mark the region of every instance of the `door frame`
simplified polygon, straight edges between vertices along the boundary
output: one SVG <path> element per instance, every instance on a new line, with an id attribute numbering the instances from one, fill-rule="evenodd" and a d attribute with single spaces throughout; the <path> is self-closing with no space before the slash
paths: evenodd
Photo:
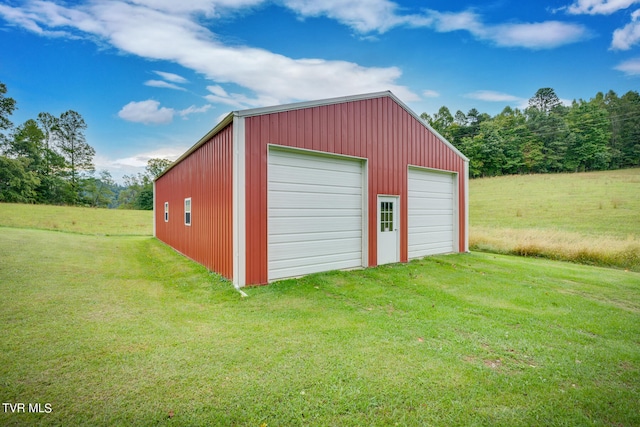
<path id="1" fill-rule="evenodd" d="M 459 218 L 460 206 L 459 193 L 460 179 L 465 179 L 458 172 L 451 170 L 445 170 L 413 165 L 409 164 L 407 168 L 407 212 L 407 217 L 408 221 L 407 228 L 407 252 L 409 260 L 424 257 L 425 255 L 411 257 L 411 249 L 410 242 L 411 236 L 409 228 L 411 211 L 411 200 L 409 197 L 409 183 L 411 171 L 422 173 L 430 173 L 435 175 L 446 176 L 451 179 L 452 189 L 452 218 L 452 252 L 442 252 L 445 253 L 453 253 L 460 252 L 459 238 L 461 230 L 461 224 Z M 468 226 L 465 228 L 468 230 Z"/>
<path id="2" fill-rule="evenodd" d="M 267 194 L 266 217 L 267 226 L 266 230 L 267 260 L 267 279 L 269 283 L 277 280 L 286 279 L 286 277 L 276 278 L 272 278 L 268 260 L 272 259 L 269 252 L 270 239 L 269 234 L 269 212 L 273 202 L 269 196 L 269 184 L 271 181 L 272 168 L 271 163 L 271 157 L 280 153 L 288 153 L 293 155 L 297 155 L 336 160 L 354 162 L 359 164 L 361 175 L 361 228 L 360 232 L 361 244 L 361 264 L 357 267 L 349 267 L 349 269 L 368 266 L 369 254 L 369 239 L 368 232 L 369 220 L 367 212 L 368 194 L 368 160 L 362 157 L 332 153 L 296 147 L 291 147 L 268 143 L 266 146 L 267 152 L 267 171 L 266 190 Z"/>
<path id="3" fill-rule="evenodd" d="M 381 230 L 381 202 L 388 201 L 392 201 L 394 206 L 393 215 L 393 231 L 395 232 L 396 238 L 395 251 L 396 253 L 393 261 L 385 262 L 385 264 L 400 262 L 400 244 L 401 236 L 400 207 L 400 196 L 396 195 L 378 194 L 376 202 L 377 206 L 376 224 L 377 236 L 377 265 L 384 265 L 380 261 L 380 257 L 382 245 L 380 243 L 381 239 L 380 237 L 383 232 Z"/>

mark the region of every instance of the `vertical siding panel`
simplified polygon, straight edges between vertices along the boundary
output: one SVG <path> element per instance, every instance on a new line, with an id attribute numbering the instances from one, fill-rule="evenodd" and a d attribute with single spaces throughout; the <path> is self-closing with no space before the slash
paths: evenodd
<path id="1" fill-rule="evenodd" d="M 401 195 L 402 186 L 400 182 L 401 174 L 402 174 L 400 161 L 401 155 L 401 146 L 398 144 L 399 138 L 398 132 L 400 131 L 399 123 L 398 119 L 399 119 L 395 105 L 390 102 L 390 99 L 385 99 L 385 103 L 389 112 L 390 121 L 386 124 L 392 137 L 392 148 L 391 146 L 393 171 L 392 176 L 392 185 L 394 189 L 394 194 Z M 402 199 L 401 203 L 405 203 Z"/>
<path id="2" fill-rule="evenodd" d="M 247 283 L 255 283 L 259 280 L 259 276 L 257 272 L 256 254 L 256 247 L 258 246 L 254 240 L 258 233 L 256 214 L 260 207 L 257 193 L 259 189 L 257 175 L 257 166 L 254 153 L 255 149 L 254 135 L 257 121 L 258 122 L 260 118 L 246 118 L 245 123 L 245 200 L 246 239 L 245 243 L 246 251 L 246 270 L 245 274 Z"/>
<path id="3" fill-rule="evenodd" d="M 267 142 L 270 136 L 268 122 L 263 122 L 259 135 L 259 139 L 256 144 L 257 154 L 259 161 L 259 181 L 256 186 L 260 189 L 259 193 L 260 207 L 257 215 L 259 223 L 259 261 L 261 276 L 260 283 L 267 283 L 267 268 L 268 263 L 267 252 L 267 241 L 268 237 L 267 222 L 268 203 L 267 198 Z"/>
<path id="4" fill-rule="evenodd" d="M 350 118 L 350 133 L 352 134 L 352 138 L 349 142 L 349 149 L 351 154 L 355 155 L 357 153 L 364 154 L 361 148 L 362 142 L 362 113 L 361 109 L 362 107 L 362 103 L 353 103 L 351 107 L 352 107 L 352 114 L 353 114 Z"/>
<path id="5" fill-rule="evenodd" d="M 408 204 L 407 181 L 408 150 L 407 131 L 407 119 L 408 115 L 403 112 L 398 105 L 399 124 L 401 131 L 400 135 L 401 157 L 400 163 L 401 171 L 401 184 L 402 188 L 401 193 L 401 261 L 406 262 L 408 259 Z"/>
<path id="6" fill-rule="evenodd" d="M 376 126 L 376 137 L 373 143 L 374 144 L 374 148 L 378 153 L 378 157 L 381 161 L 382 169 L 378 172 L 377 177 L 379 184 L 382 188 L 382 192 L 386 194 L 390 194 L 390 189 L 388 185 L 389 157 L 387 152 L 388 146 L 388 141 L 386 141 L 385 128 L 385 120 L 386 120 L 381 99 L 375 99 L 376 112 L 374 117 L 374 123 Z"/>
<path id="7" fill-rule="evenodd" d="M 379 161 L 379 157 L 373 145 L 372 141 L 375 136 L 376 126 L 374 115 L 376 111 L 374 99 L 366 102 L 367 110 L 364 119 L 364 124 L 365 128 L 363 131 L 366 135 L 366 156 L 370 159 L 371 163 L 369 173 L 369 181 L 372 187 L 372 192 L 370 193 L 369 208 L 369 224 L 376 224 L 376 227 L 369 227 L 369 241 L 374 243 L 370 245 L 370 251 L 371 265 L 377 265 L 377 232 L 377 223 L 376 219 L 377 213 L 377 199 L 376 195 L 384 190 L 380 186 L 378 175 L 380 167 Z"/>
<path id="8" fill-rule="evenodd" d="M 266 230 L 263 229 L 261 217 L 266 215 L 266 197 L 262 198 L 264 192 L 262 188 L 266 183 L 262 176 L 264 169 L 261 165 L 261 149 L 266 148 L 266 144 L 262 140 L 262 132 L 266 133 L 268 129 L 263 116 L 258 116 L 245 119 L 246 151 L 245 159 L 246 165 L 246 197 L 245 201 L 246 207 L 246 280 L 248 284 L 257 284 L 266 283 L 266 266 L 263 261 L 265 249 L 262 243 L 266 241 Z"/>
<path id="9" fill-rule="evenodd" d="M 342 104 L 339 109 L 336 109 L 336 149 L 338 149 L 340 153 L 345 154 L 346 139 L 348 122 L 347 118 L 348 114 L 348 110 L 350 103 Z"/>
<path id="10" fill-rule="evenodd" d="M 303 119 L 304 115 L 304 110 L 297 110 L 292 112 L 293 116 L 293 122 L 290 124 L 293 126 L 294 136 L 292 144 L 293 147 L 298 147 L 301 139 L 303 138 L 304 133 L 304 123 Z"/>
<path id="11" fill-rule="evenodd" d="M 231 205 L 225 198 L 225 194 L 215 183 L 227 181 L 231 173 L 231 159 L 224 155 L 225 149 L 229 144 L 233 126 L 230 125 L 201 146 L 168 172 L 157 180 L 156 185 L 157 237 L 188 257 L 204 265 L 209 269 L 231 279 L 233 266 L 223 254 L 232 250 L 232 241 L 225 236 L 231 235 L 232 224 Z M 192 223 L 190 227 L 184 225 L 184 200 L 187 196 L 192 198 Z M 164 202 L 169 202 L 169 222 L 164 222 Z"/>
<path id="12" fill-rule="evenodd" d="M 296 135 L 290 131 L 289 118 L 290 120 L 290 114 L 284 113 L 277 114 L 278 118 L 277 122 L 278 128 L 278 139 L 282 145 L 292 145 L 292 135 Z"/>
<path id="13" fill-rule="evenodd" d="M 280 125 L 283 121 L 284 115 L 281 113 L 273 113 L 268 115 L 269 119 L 269 131 L 266 137 L 264 142 L 268 143 L 281 144 L 286 143 L 283 141 L 284 135 L 280 131 Z"/>
<path id="14" fill-rule="evenodd" d="M 320 108 L 320 139 L 322 142 L 320 146 L 322 151 L 327 151 L 331 153 L 335 153 L 333 147 L 334 145 L 332 141 L 333 139 L 333 130 L 334 126 L 332 122 L 333 122 L 333 105 L 329 105 L 324 108 Z"/>
<path id="15" fill-rule="evenodd" d="M 304 138 L 300 142 L 299 147 L 309 147 L 313 146 L 313 109 L 305 109 L 304 112 Z"/>
<path id="16" fill-rule="evenodd" d="M 308 110 L 300 110 L 297 112 L 298 130 L 298 138 L 296 142 L 296 146 L 299 147 L 303 146 L 303 142 L 307 136 L 306 134 L 307 124 L 307 118 Z"/>

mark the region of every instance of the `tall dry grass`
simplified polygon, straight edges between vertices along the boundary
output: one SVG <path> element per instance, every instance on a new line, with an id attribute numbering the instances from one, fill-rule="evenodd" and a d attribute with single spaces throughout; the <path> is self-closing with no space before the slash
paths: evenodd
<path id="1" fill-rule="evenodd" d="M 568 261 L 594 265 L 616 267 L 640 272 L 640 238 L 634 235 L 629 235 L 625 238 L 620 238 L 608 236 L 590 236 L 579 233 L 559 230 L 541 229 L 520 229 L 471 226 L 469 242 L 471 250 L 485 251 L 524 256 L 541 257 L 550 259 Z"/>

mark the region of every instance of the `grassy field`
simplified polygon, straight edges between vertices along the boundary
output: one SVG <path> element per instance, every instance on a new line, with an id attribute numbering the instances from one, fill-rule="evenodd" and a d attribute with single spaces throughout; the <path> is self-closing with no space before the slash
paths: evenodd
<path id="1" fill-rule="evenodd" d="M 84 234 L 109 235 L 153 235 L 153 216 L 152 211 L 131 210 L 124 210 L 116 209 L 112 210 L 77 207 L 71 208 L 63 206 L 39 205 L 28 205 L 5 203 L 0 203 L 0 225 L 10 227 L 44 229 Z"/>
<path id="2" fill-rule="evenodd" d="M 0 425 L 219 425 L 264 426 L 313 425 L 528 426 L 535 425 L 640 426 L 640 273 L 529 258 L 482 253 L 433 257 L 407 264 L 355 271 L 319 274 L 246 290 L 250 297 L 242 299 L 230 284 L 150 237 L 116 229 L 86 234 L 8 227 L 5 205 L 0 204 L 0 321 L 4 332 L 0 345 L 0 398 L 1 402 L 50 405 L 51 413 L 14 413 L 0 410 Z M 58 230 L 77 225 L 54 219 Z M 63 218 L 77 217 L 75 212 L 64 212 Z M 116 211 L 96 210 L 106 217 Z"/>
<path id="3" fill-rule="evenodd" d="M 483 250 L 502 253 L 536 256 L 630 269 L 640 272 L 640 169 L 573 174 L 562 174 L 511 176 L 470 180 L 470 245 L 472 250 Z"/>

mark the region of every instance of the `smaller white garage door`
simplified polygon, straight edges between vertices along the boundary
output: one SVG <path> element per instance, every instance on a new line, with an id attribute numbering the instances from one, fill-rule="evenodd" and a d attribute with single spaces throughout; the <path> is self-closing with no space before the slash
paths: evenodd
<path id="1" fill-rule="evenodd" d="M 408 173 L 408 254 L 409 258 L 417 258 L 429 255 L 454 252 L 457 246 L 455 241 L 457 233 L 455 225 L 456 202 L 455 197 L 455 174 L 437 172 L 423 169 L 409 168 Z"/>
<path id="2" fill-rule="evenodd" d="M 346 158 L 331 157 L 294 151 L 288 151 L 271 148 L 269 152 L 268 179 L 268 279 L 272 280 L 330 270 L 359 267 L 363 265 L 363 162 Z"/>

